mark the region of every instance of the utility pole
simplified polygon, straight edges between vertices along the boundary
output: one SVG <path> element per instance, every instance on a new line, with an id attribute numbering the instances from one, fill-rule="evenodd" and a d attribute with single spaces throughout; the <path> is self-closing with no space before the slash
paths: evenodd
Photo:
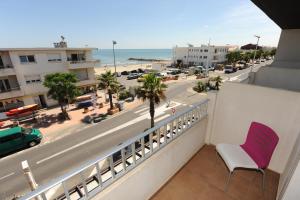
<path id="1" fill-rule="evenodd" d="M 210 44 L 210 40 L 209 38 L 208 46 L 208 50 L 207 54 L 208 52 L 207 56 L 206 69 L 206 76 L 209 76 L 208 66 L 209 60 L 209 54 Z"/>
<path id="2" fill-rule="evenodd" d="M 256 35 L 253 36 L 257 38 L 256 48 L 255 49 L 254 56 L 252 61 L 252 65 L 250 69 L 250 74 L 253 70 L 254 66 L 254 61 L 256 56 L 257 48 L 258 50 L 258 45 L 260 38 L 260 36 Z"/>
<path id="3" fill-rule="evenodd" d="M 115 51 L 114 47 L 117 43 L 117 42 L 113 40 L 112 42 L 113 44 L 113 52 L 114 64 L 115 72 L 115 76 L 117 76 L 116 72 L 116 68 L 115 57 Z"/>

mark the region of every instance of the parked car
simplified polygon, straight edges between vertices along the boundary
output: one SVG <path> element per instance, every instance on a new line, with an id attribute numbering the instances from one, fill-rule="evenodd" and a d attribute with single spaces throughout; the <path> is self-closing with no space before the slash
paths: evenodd
<path id="1" fill-rule="evenodd" d="M 121 72 L 121 75 L 129 75 L 129 72 L 128 71 L 125 71 Z"/>
<path id="2" fill-rule="evenodd" d="M 131 73 L 131 74 L 127 76 L 127 80 L 137 79 L 140 75 L 137 73 Z"/>
<path id="3" fill-rule="evenodd" d="M 231 73 L 236 72 L 237 69 L 231 65 L 226 65 L 224 68 L 224 73 Z"/>
<path id="4" fill-rule="evenodd" d="M 139 72 L 137 73 L 145 73 L 145 70 L 144 70 L 140 68 L 139 67 L 137 71 Z"/>
<path id="5" fill-rule="evenodd" d="M 138 71 L 137 70 L 133 70 L 132 69 L 131 74 L 134 73 L 138 73 Z"/>
<path id="6" fill-rule="evenodd" d="M 24 128 L 18 126 L 16 127 L 0 131 L 0 155 L 4 155 L 8 153 L 16 151 L 16 150 L 21 149 L 27 147 L 32 147 L 38 144 L 42 139 L 42 135 L 40 131 L 38 129 Z"/>
<path id="7" fill-rule="evenodd" d="M 255 64 L 260 64 L 260 62 L 261 61 L 257 60 L 256 59 Z"/>

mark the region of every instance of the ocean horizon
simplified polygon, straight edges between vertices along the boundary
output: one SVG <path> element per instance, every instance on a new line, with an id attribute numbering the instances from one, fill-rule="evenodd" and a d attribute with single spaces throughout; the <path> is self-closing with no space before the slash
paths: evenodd
<path id="1" fill-rule="evenodd" d="M 115 49 L 116 66 L 117 65 L 126 65 L 135 64 L 146 63 L 150 61 L 141 61 L 127 60 L 130 58 L 154 59 L 165 60 L 171 60 L 172 58 L 172 49 Z M 113 59 L 113 50 L 111 49 L 98 49 L 93 52 L 93 57 L 101 60 L 101 65 L 104 66 L 106 65 L 109 66 L 114 64 Z"/>

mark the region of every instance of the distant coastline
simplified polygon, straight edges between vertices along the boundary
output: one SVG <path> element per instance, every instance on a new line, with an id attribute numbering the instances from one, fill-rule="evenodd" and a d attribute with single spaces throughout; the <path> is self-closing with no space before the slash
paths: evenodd
<path id="1" fill-rule="evenodd" d="M 170 49 L 115 49 L 115 61 L 116 65 L 131 65 L 145 63 L 170 61 L 172 58 L 172 50 Z M 113 54 L 113 53 L 112 49 L 99 49 L 98 51 L 94 51 L 92 56 L 96 59 L 100 59 L 102 64 L 102 66 L 110 66 L 114 65 Z"/>
<path id="2" fill-rule="evenodd" d="M 155 62 L 168 61 L 167 59 L 160 59 L 146 58 L 134 58 L 130 57 L 132 58 L 128 58 L 128 60 L 133 61 L 142 61 L 151 62 Z"/>

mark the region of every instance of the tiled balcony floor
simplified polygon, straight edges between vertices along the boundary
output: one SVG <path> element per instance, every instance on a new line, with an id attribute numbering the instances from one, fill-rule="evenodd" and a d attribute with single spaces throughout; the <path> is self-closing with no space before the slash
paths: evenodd
<path id="1" fill-rule="evenodd" d="M 276 198 L 277 189 L 279 178 L 279 174 L 273 172 L 268 170 L 266 172 L 265 192 L 262 191 L 261 184 L 262 183 L 261 174 L 255 171 L 241 170 L 235 170 L 233 175 L 227 192 L 224 192 L 224 189 L 228 174 L 228 170 L 220 157 L 217 158 L 217 163 L 216 161 L 215 146 L 204 146 L 192 159 L 155 194 L 152 198 L 152 200 L 275 200 Z"/>

